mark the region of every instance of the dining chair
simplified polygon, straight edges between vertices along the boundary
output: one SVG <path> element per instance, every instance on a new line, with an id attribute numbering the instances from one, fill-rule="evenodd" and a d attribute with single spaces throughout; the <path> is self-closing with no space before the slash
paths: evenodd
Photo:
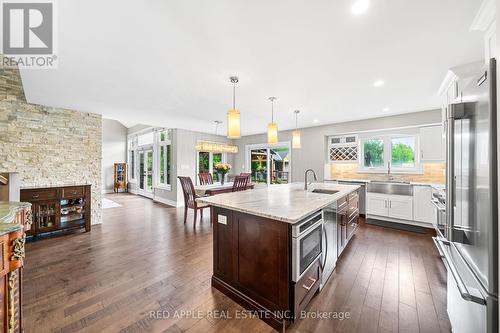
<path id="1" fill-rule="evenodd" d="M 212 174 L 208 173 L 200 173 L 198 174 L 200 185 L 208 185 L 213 184 L 213 181 Z"/>
<path id="2" fill-rule="evenodd" d="M 203 209 L 211 207 L 207 204 L 201 204 L 196 202 L 196 198 L 202 197 L 196 194 L 193 183 L 190 177 L 178 176 L 180 182 L 182 187 L 184 198 L 184 207 L 185 205 L 184 214 L 184 223 L 186 223 L 187 218 L 188 208 L 194 209 L 194 227 L 196 227 L 197 213 L 200 209 L 200 223 L 203 218 Z"/>
<path id="3" fill-rule="evenodd" d="M 251 173 L 247 173 L 243 172 L 239 174 L 241 175 L 239 176 L 245 176 L 249 178 L 250 180 L 251 176 Z"/>
<path id="4" fill-rule="evenodd" d="M 243 191 L 247 189 L 247 186 L 249 178 L 248 176 L 243 176 L 239 175 L 241 176 L 236 176 L 233 182 L 232 192 L 234 192 Z"/>

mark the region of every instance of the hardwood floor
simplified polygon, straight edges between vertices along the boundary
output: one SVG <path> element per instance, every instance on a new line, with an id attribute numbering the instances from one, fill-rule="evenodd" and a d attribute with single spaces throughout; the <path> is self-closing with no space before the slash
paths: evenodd
<path id="1" fill-rule="evenodd" d="M 26 333 L 57 332 L 273 332 L 271 328 L 257 318 L 234 318 L 243 308 L 210 286 L 212 267 L 212 234 L 208 215 L 193 229 L 191 212 L 187 224 L 183 225 L 183 209 L 172 208 L 131 194 L 109 194 L 108 198 L 124 206 L 103 210 L 103 225 L 93 227 L 92 233 L 80 233 L 27 243 L 24 276 L 24 325 Z M 450 326 L 446 311 L 446 272 L 429 235 L 424 235 L 362 224 L 338 263 L 334 273 L 320 294 L 315 297 L 308 308 L 308 317 L 291 326 L 289 332 L 450 332 Z M 335 316 L 335 312 L 349 312 L 350 319 L 317 319 L 317 315 Z M 153 317 L 150 311 L 159 311 Z"/>

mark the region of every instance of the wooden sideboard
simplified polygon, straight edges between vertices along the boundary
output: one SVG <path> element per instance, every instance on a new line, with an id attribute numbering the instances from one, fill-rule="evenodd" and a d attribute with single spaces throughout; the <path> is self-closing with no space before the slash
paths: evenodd
<path id="1" fill-rule="evenodd" d="M 22 333 L 22 272 L 23 262 L 25 255 L 25 232 L 30 230 L 32 222 L 32 216 L 29 203 L 16 203 L 0 202 L 0 276 L 1 280 L 0 293 L 0 332 L 17 333 Z"/>
<path id="2" fill-rule="evenodd" d="M 86 232 L 91 231 L 91 185 L 85 184 L 80 185 L 76 185 L 33 188 L 22 188 L 20 196 L 22 202 L 28 202 L 32 204 L 33 220 L 33 226 L 27 235 L 36 236 L 52 232 L 64 231 L 84 228 Z"/>

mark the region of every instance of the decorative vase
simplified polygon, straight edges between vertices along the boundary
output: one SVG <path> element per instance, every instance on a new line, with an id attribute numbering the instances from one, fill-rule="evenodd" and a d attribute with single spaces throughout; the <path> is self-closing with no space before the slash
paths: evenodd
<path id="1" fill-rule="evenodd" d="M 222 185 L 224 185 L 225 174 L 223 173 L 218 173 L 218 177 L 219 181 L 221 184 Z"/>

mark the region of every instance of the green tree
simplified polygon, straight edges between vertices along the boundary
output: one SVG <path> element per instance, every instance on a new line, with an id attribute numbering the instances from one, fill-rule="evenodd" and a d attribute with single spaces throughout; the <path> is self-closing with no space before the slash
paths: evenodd
<path id="1" fill-rule="evenodd" d="M 384 148 L 383 141 L 375 139 L 376 140 L 368 140 L 364 142 L 364 161 L 366 167 L 377 167 L 383 165 L 383 152 Z"/>
<path id="2" fill-rule="evenodd" d="M 397 144 L 393 144 L 392 146 L 392 150 L 391 154 L 392 158 L 392 164 L 395 165 L 401 166 L 409 164 L 413 164 L 414 166 L 415 158 L 413 148 L 403 143 L 399 143 Z"/>

